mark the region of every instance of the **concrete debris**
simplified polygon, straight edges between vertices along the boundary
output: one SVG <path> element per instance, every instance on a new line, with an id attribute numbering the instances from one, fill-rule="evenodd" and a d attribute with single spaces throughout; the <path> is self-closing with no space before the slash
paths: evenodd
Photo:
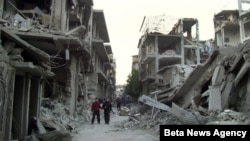
<path id="1" fill-rule="evenodd" d="M 218 87 L 211 87 L 209 93 L 209 105 L 208 112 L 215 113 L 213 112 L 218 112 L 218 113 L 222 110 L 221 103 L 221 93 Z"/>
<path id="2" fill-rule="evenodd" d="M 0 4 L 1 15 L 0 20 L 0 95 L 0 140 L 63 141 L 71 141 L 70 132 L 74 131 L 78 126 L 91 120 L 90 104 L 95 97 L 103 98 L 108 96 L 112 101 L 115 89 L 115 61 L 110 45 L 106 45 L 110 42 L 103 11 L 101 10 L 94 10 L 92 1 L 74 0 L 67 2 L 54 0 L 49 3 L 40 1 L 33 3 L 27 0 L 18 0 L 13 3 L 3 0 Z M 215 33 L 215 40 L 199 41 L 199 21 L 195 18 L 181 18 L 167 34 L 143 27 L 150 24 L 144 21 L 142 27 L 148 29 L 139 41 L 138 46 L 139 51 L 138 60 L 139 77 L 142 88 L 142 95 L 138 100 L 143 109 L 134 109 L 130 107 L 122 106 L 119 115 L 130 117 L 120 126 L 125 129 L 136 128 L 159 131 L 159 125 L 202 124 L 250 124 L 250 78 L 250 42 L 249 37 L 241 36 L 248 32 L 230 28 L 235 27 L 245 30 L 244 24 L 240 24 L 242 19 L 249 21 L 249 17 L 241 17 L 240 10 L 222 11 L 214 17 Z M 233 16 L 235 23 L 227 24 Z M 192 38 L 193 33 L 197 36 Z"/>
<path id="3" fill-rule="evenodd" d="M 129 114 L 130 110 L 129 108 L 125 106 L 121 106 L 121 108 L 119 112 L 119 115 L 122 116 L 127 116 Z"/>
<path id="4" fill-rule="evenodd" d="M 41 139 L 43 141 L 72 141 L 72 137 L 68 132 L 58 131 L 53 131 L 43 134 L 39 135 L 39 139 Z"/>
<path id="5" fill-rule="evenodd" d="M 135 122 L 137 124 L 139 124 L 141 122 L 132 116 L 129 116 L 129 120 L 131 120 Z"/>
<path id="6" fill-rule="evenodd" d="M 67 130 L 70 131 L 74 130 L 80 123 L 84 122 L 89 121 L 90 117 L 90 111 L 88 110 L 84 110 L 84 113 L 79 114 L 75 117 L 69 116 L 69 113 L 66 106 L 57 99 L 57 100 L 44 99 L 43 103 L 43 107 L 41 107 L 41 115 L 40 119 L 44 126 L 45 127 L 48 129 L 63 131 Z M 83 114 L 85 113 L 89 113 L 87 114 Z"/>
<path id="7" fill-rule="evenodd" d="M 173 87 L 166 88 L 158 93 L 156 98 L 152 98 L 143 94 L 138 101 L 142 104 L 148 105 L 152 110 L 156 108 L 160 109 L 153 114 L 151 112 L 151 118 L 154 118 L 162 110 L 172 115 L 178 119 L 181 124 L 249 124 L 249 108 L 250 104 L 249 102 L 250 96 L 248 93 L 249 80 L 244 78 L 248 77 L 249 67 L 249 56 L 250 40 L 247 40 L 237 48 L 217 49 L 210 53 L 210 55 L 206 62 L 196 66 L 193 70 L 186 78 L 183 84 Z M 131 118 L 136 124 L 138 119 Z"/>
<path id="8" fill-rule="evenodd" d="M 13 1 L 3 0 L 0 4 L 1 13 L 0 24 L 0 104 L 0 122 L 1 131 L 4 131 L 3 140 L 9 141 L 14 140 L 28 140 L 29 135 L 31 140 L 39 140 L 31 134 L 43 135 L 44 140 L 60 140 L 59 137 L 55 139 L 49 136 L 57 136 L 58 131 L 67 131 L 71 132 L 84 122 L 89 122 L 91 118 L 90 103 L 96 97 L 108 97 L 112 100 L 114 96 L 115 86 L 115 61 L 111 47 L 103 11 L 94 9 L 92 0 L 88 1 L 76 0 L 68 2 L 61 1 L 39 2 L 33 2 L 25 0 L 21 0 L 17 2 Z M 105 68 L 100 66 L 99 63 L 104 64 Z M 101 60 L 96 64 L 95 60 Z"/>
<path id="9" fill-rule="evenodd" d="M 236 112 L 231 110 L 225 110 L 225 111 L 221 113 L 217 116 L 218 120 L 223 121 L 230 121 L 245 122 L 250 122 L 248 121 L 247 121 L 248 119 L 247 115 L 243 113 Z"/>
<path id="10" fill-rule="evenodd" d="M 204 122 L 205 118 L 200 115 L 197 115 L 187 111 L 182 108 L 178 107 L 177 105 L 173 103 L 171 108 L 168 106 L 153 99 L 144 95 L 139 98 L 139 102 L 159 109 L 162 110 L 166 111 L 170 113 L 174 116 L 175 116 L 184 124 L 202 124 Z"/>
<path id="11" fill-rule="evenodd" d="M 217 125 L 215 124 L 221 125 L 225 124 L 232 125 L 246 125 L 250 124 L 250 114 L 248 113 L 244 113 L 238 112 L 228 109 L 225 110 L 217 115 L 215 119 L 215 121 L 212 121 L 206 124 L 210 124 Z"/>
<path id="12" fill-rule="evenodd" d="M 159 130 L 159 125 L 181 125 L 182 123 L 174 116 L 168 112 L 162 111 L 161 111 L 156 115 L 154 119 L 153 118 L 152 119 L 150 115 L 152 111 L 148 108 L 147 108 L 148 110 L 143 113 L 139 113 L 131 114 L 128 118 L 128 120 L 123 122 L 122 125 L 119 126 L 119 128 L 126 129 L 139 129 L 148 130 L 153 133 L 156 134 L 158 134 L 160 129 Z M 134 111 L 141 111 L 140 108 L 144 108 L 146 105 L 142 106 L 144 107 L 138 107 L 137 105 L 137 109 Z"/>
<path id="13" fill-rule="evenodd" d="M 62 131 L 66 131 L 66 127 L 59 122 L 55 120 L 41 120 L 41 121 L 46 129 L 48 129 L 52 131 L 55 130 Z"/>

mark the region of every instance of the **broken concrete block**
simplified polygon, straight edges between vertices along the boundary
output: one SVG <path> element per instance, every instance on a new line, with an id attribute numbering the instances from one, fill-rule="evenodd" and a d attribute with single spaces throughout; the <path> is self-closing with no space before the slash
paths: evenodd
<path id="1" fill-rule="evenodd" d="M 247 114 L 233 111 L 234 110 L 225 109 L 227 110 L 225 110 L 219 114 L 218 115 L 216 119 L 217 119 L 217 120 L 210 123 L 209 124 L 226 125 L 245 125 L 249 124 L 249 119 Z"/>
<path id="2" fill-rule="evenodd" d="M 212 87 L 209 95 L 209 113 L 220 112 L 222 110 L 221 101 L 221 95 L 220 88 L 218 87 Z"/>
<path id="3" fill-rule="evenodd" d="M 233 81 L 235 77 L 233 74 L 230 74 L 227 76 L 226 85 L 222 92 L 221 99 L 222 109 L 226 108 L 228 106 L 229 98 L 231 92 L 233 88 Z"/>
<path id="4" fill-rule="evenodd" d="M 195 125 L 200 124 L 200 121 L 198 121 L 196 116 L 193 114 L 181 108 L 177 105 L 173 103 L 172 104 L 172 109 L 173 115 L 177 117 L 182 123 L 183 124 L 191 124 Z"/>
<path id="5" fill-rule="evenodd" d="M 121 116 L 127 116 L 130 111 L 127 107 L 123 106 L 122 106 L 120 111 L 119 114 Z"/>
<path id="6" fill-rule="evenodd" d="M 51 120 L 53 119 L 49 120 L 41 120 L 42 124 L 43 122 L 44 127 L 51 128 L 49 129 L 54 129 L 60 131 L 66 131 L 67 130 L 65 126 L 59 122 L 55 120 Z"/>
<path id="7" fill-rule="evenodd" d="M 224 66 L 223 66 L 219 64 L 215 69 L 213 75 L 212 80 L 212 84 L 213 86 L 217 86 L 221 84 L 223 80 L 225 71 Z"/>
<path id="8" fill-rule="evenodd" d="M 143 103 L 148 105 L 162 110 L 167 111 L 177 118 L 184 124 L 202 124 L 204 119 L 203 120 L 201 116 L 200 118 L 199 116 L 200 120 L 197 119 L 198 117 L 194 115 L 190 112 L 187 111 L 182 108 L 181 108 L 177 105 L 173 103 L 172 104 L 172 108 L 149 97 L 144 95 L 142 95 L 139 99 L 140 102 L 144 102 Z"/>

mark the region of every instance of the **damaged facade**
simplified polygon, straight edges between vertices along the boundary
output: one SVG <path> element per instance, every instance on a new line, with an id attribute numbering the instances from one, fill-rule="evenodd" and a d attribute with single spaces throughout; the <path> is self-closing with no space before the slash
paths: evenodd
<path id="1" fill-rule="evenodd" d="M 204 61 L 203 56 L 201 60 L 200 48 L 198 19 L 190 18 L 184 18 L 179 20 L 168 34 L 164 34 L 160 32 L 151 32 L 148 29 L 141 38 L 138 45 L 139 51 L 139 60 L 140 80 L 142 84 L 142 93 L 145 94 L 161 89 L 161 90 L 170 88 L 175 87 L 182 81 L 183 81 L 184 73 L 183 69 L 187 69 L 192 70 L 192 67 L 197 65 Z M 193 27 L 195 28 L 195 38 L 192 37 Z"/>
<path id="2" fill-rule="evenodd" d="M 40 107 L 46 105 L 47 99 L 58 99 L 66 108 L 64 109 L 69 116 L 73 116 L 77 114 L 77 109 L 78 103 L 82 101 L 86 106 L 92 97 L 99 96 L 107 97 L 113 95 L 115 83 L 115 63 L 113 58 L 111 45 L 104 45 L 109 42 L 108 32 L 107 30 L 103 11 L 97 11 L 93 10 L 93 0 L 40 0 L 36 1 L 28 0 L 1 0 L 0 5 L 0 12 L 1 16 L 0 25 L 1 32 L 0 61 L 0 122 L 0 138 L 7 141 L 24 138 L 32 133 L 32 119 L 39 119 L 40 113 Z"/>
<path id="3" fill-rule="evenodd" d="M 249 99 L 250 95 L 249 90 L 249 62 L 248 60 L 250 43 L 248 34 L 249 30 L 249 11 L 242 10 L 241 4 L 246 2 L 248 5 L 250 1 L 243 1 L 239 0 L 239 10 L 226 10 L 214 15 L 215 46 L 202 46 L 205 48 L 196 48 L 200 45 L 197 39 L 197 44 L 193 44 L 182 35 L 186 23 L 181 21 L 180 27 L 172 31 L 182 31 L 176 35 L 171 32 L 169 34 L 149 33 L 143 35 L 139 42 L 139 51 L 141 79 L 143 86 L 143 95 L 139 98 L 139 102 L 161 110 L 166 111 L 177 118 L 183 124 L 250 124 L 250 120 L 249 112 L 250 104 Z M 164 61 L 164 66 L 153 58 L 162 58 L 160 52 L 169 51 L 168 57 Z M 159 83 L 157 77 L 162 79 L 163 88 L 147 84 Z M 202 51 L 209 51 L 206 56 L 198 55 L 199 53 L 203 54 Z M 191 49 L 197 49 L 195 53 L 191 54 Z M 175 42 L 180 42 L 176 46 Z M 213 40 L 209 40 L 211 44 Z M 169 47 L 165 48 L 163 51 L 163 47 Z M 188 32 L 186 35 L 190 35 Z M 185 45 L 187 49 L 185 51 Z M 157 65 L 151 65 L 152 63 Z M 229 116 L 232 118 L 227 118 Z"/>

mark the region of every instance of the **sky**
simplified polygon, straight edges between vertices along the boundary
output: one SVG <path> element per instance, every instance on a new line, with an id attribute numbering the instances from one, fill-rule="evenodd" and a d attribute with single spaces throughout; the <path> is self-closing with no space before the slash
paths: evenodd
<path id="1" fill-rule="evenodd" d="M 140 30 L 144 16 L 156 17 L 160 15 L 165 15 L 169 21 L 168 28 L 173 28 L 175 19 L 184 18 L 194 18 L 198 19 L 199 23 L 199 30 L 200 40 L 206 40 L 214 38 L 214 33 L 213 16 L 223 10 L 229 10 L 227 9 L 236 10 L 238 7 L 238 0 L 93 0 L 94 4 L 94 9 L 98 9 L 103 10 L 110 40 L 110 42 L 116 62 L 116 85 L 122 85 L 126 84 L 128 76 L 131 72 L 132 62 L 132 56 L 138 54 L 138 44 L 140 37 L 144 34 Z"/>

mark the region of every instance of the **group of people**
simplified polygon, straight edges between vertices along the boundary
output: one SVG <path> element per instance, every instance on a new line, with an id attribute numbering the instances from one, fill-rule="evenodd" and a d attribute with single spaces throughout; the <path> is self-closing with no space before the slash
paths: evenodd
<path id="1" fill-rule="evenodd" d="M 94 124 L 95 118 L 97 115 L 97 121 L 100 125 L 100 109 L 103 109 L 104 111 L 104 116 L 105 124 L 109 124 L 110 118 L 110 114 L 111 110 L 113 113 L 112 106 L 112 105 L 108 98 L 105 98 L 103 104 L 102 102 L 102 107 L 100 101 L 99 102 L 99 98 L 95 98 L 95 101 L 92 103 L 91 110 L 93 114 L 92 116 L 92 120 L 91 123 Z"/>
<path id="2" fill-rule="evenodd" d="M 126 99 L 124 95 L 122 98 L 118 97 L 116 99 L 117 110 L 119 111 L 122 105 L 123 106 L 129 106 L 130 102 L 130 100 L 128 96 Z"/>
<path id="3" fill-rule="evenodd" d="M 102 99 L 96 98 L 94 99 L 96 100 L 92 103 L 91 110 L 93 114 L 92 116 L 92 120 L 91 123 L 94 124 L 95 118 L 96 117 L 97 117 L 97 121 L 100 125 L 100 109 L 103 109 L 104 111 L 104 118 L 105 124 L 109 124 L 110 120 L 110 112 L 113 112 L 112 107 L 112 105 L 109 99 L 107 98 L 104 99 L 104 102 Z M 122 105 L 123 106 L 129 106 L 130 100 L 128 96 L 127 99 L 124 95 L 122 98 L 118 97 L 116 98 L 116 102 L 117 110 L 120 111 Z"/>

